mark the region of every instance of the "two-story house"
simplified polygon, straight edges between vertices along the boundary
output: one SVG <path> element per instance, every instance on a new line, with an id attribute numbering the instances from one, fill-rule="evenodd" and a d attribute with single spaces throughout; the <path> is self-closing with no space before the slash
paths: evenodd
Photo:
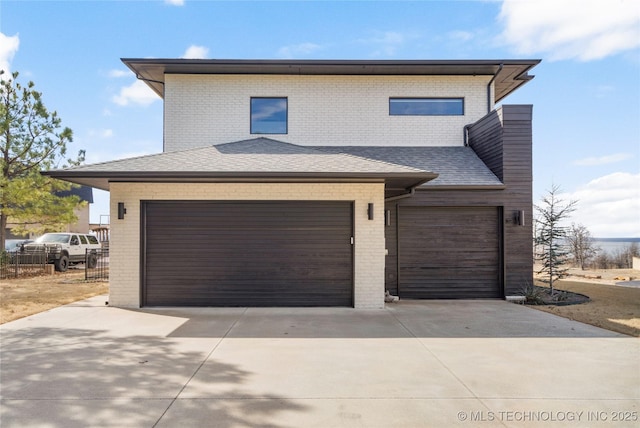
<path id="1" fill-rule="evenodd" d="M 124 59 L 124 63 L 164 100 L 164 143 L 163 153 L 48 172 L 51 176 L 110 191 L 111 203 L 110 305 L 125 307 L 164 306 L 352 306 L 358 308 L 383 308 L 385 289 L 402 298 L 501 298 L 515 293 L 532 278 L 531 212 L 532 208 L 532 107 L 528 105 L 495 105 L 533 77 L 527 74 L 539 60 L 372 61 Z"/>

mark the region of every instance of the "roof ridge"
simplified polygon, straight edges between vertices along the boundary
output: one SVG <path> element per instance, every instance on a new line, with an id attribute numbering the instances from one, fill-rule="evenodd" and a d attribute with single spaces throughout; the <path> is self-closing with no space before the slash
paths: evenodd
<path id="1" fill-rule="evenodd" d="M 321 153 L 325 153 L 327 152 L 318 149 L 317 147 L 297 144 L 267 137 L 256 137 L 237 141 L 224 143 L 214 144 L 213 147 L 230 146 L 236 144 L 261 141 L 272 143 L 276 143 L 280 145 L 284 145 L 292 147 L 299 149 Z"/>
<path id="2" fill-rule="evenodd" d="M 409 168 L 417 172 L 432 172 L 434 171 L 429 171 L 422 169 L 400 164 L 401 163 L 394 163 L 366 157 L 362 156 L 354 155 L 350 153 L 333 153 L 320 149 L 317 150 L 329 154 L 337 154 L 342 156 L 346 156 L 360 159 L 385 165 L 392 166 L 401 166 L 405 168 Z M 359 147 L 357 146 L 334 146 L 337 147 Z M 360 146 L 363 147 L 376 147 L 374 146 Z M 328 145 L 323 147 L 329 147 Z M 391 145 L 387 147 L 392 147 Z"/>
<path id="3" fill-rule="evenodd" d="M 178 153 L 183 153 L 191 151 L 199 151 L 212 147 L 209 145 L 203 146 L 181 150 L 166 152 L 165 151 L 161 152 L 142 155 L 130 157 L 117 159 L 107 160 L 99 162 L 78 165 L 70 168 L 66 168 L 66 170 L 70 170 L 92 166 L 97 166 L 112 163 L 136 160 L 146 158 L 150 158 L 154 157 L 165 156 L 169 154 Z"/>

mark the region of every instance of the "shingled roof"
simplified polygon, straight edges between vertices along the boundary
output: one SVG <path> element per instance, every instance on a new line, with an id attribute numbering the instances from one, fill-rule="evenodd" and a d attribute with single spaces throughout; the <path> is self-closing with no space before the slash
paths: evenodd
<path id="1" fill-rule="evenodd" d="M 239 180 L 260 182 L 271 180 L 287 181 L 334 180 L 342 181 L 363 180 L 385 181 L 386 197 L 404 193 L 409 189 L 420 185 L 425 188 L 464 187 L 504 188 L 504 184 L 495 176 L 470 147 L 342 146 L 301 146 L 265 138 L 257 138 L 236 142 L 209 146 L 181 151 L 170 152 L 80 166 L 62 170 L 48 171 L 44 174 L 76 183 L 107 190 L 111 181 L 161 181 L 165 182 L 194 181 L 210 182 Z"/>
<path id="2" fill-rule="evenodd" d="M 238 142 L 138 157 L 80 166 L 61 170 L 48 171 L 43 173 L 63 180 L 107 190 L 111 181 L 201 181 L 205 182 L 241 180 L 248 181 L 285 180 L 289 181 L 310 180 L 335 180 L 339 181 L 362 180 L 375 180 L 385 182 L 388 193 L 400 193 L 434 178 L 438 175 L 423 169 L 375 159 L 369 159 L 346 153 L 335 153 L 310 147 L 305 147 L 266 138 L 257 138 Z"/>
<path id="3" fill-rule="evenodd" d="M 421 187 L 446 186 L 461 186 L 504 187 L 504 185 L 476 154 L 471 147 L 456 146 L 424 147 L 388 146 L 313 146 L 316 148 L 327 152 L 349 154 L 369 159 L 379 160 L 405 166 L 431 171 L 438 173 L 438 177 L 422 185 Z"/>

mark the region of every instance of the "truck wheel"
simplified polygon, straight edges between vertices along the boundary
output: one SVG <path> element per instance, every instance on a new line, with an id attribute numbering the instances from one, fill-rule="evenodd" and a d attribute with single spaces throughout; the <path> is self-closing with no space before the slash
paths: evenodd
<path id="1" fill-rule="evenodd" d="M 87 261 L 86 268 L 94 269 L 97 265 L 97 255 L 94 253 L 90 253 L 87 257 Z"/>
<path id="2" fill-rule="evenodd" d="M 61 255 L 59 259 L 56 260 L 54 264 L 56 272 L 57 271 L 62 272 L 66 272 L 69 266 L 69 261 L 68 256 L 64 255 Z"/>

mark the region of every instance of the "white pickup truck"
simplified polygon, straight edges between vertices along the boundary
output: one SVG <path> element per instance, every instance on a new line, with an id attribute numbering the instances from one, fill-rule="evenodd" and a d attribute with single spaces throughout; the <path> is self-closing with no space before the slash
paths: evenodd
<path id="1" fill-rule="evenodd" d="M 86 268 L 94 268 L 97 263 L 97 254 L 101 245 L 95 236 L 87 234 L 69 233 L 46 233 L 32 242 L 23 245 L 24 253 L 31 254 L 46 254 L 48 263 L 53 263 L 57 271 L 65 272 L 71 264 L 82 263 L 86 263 Z"/>

